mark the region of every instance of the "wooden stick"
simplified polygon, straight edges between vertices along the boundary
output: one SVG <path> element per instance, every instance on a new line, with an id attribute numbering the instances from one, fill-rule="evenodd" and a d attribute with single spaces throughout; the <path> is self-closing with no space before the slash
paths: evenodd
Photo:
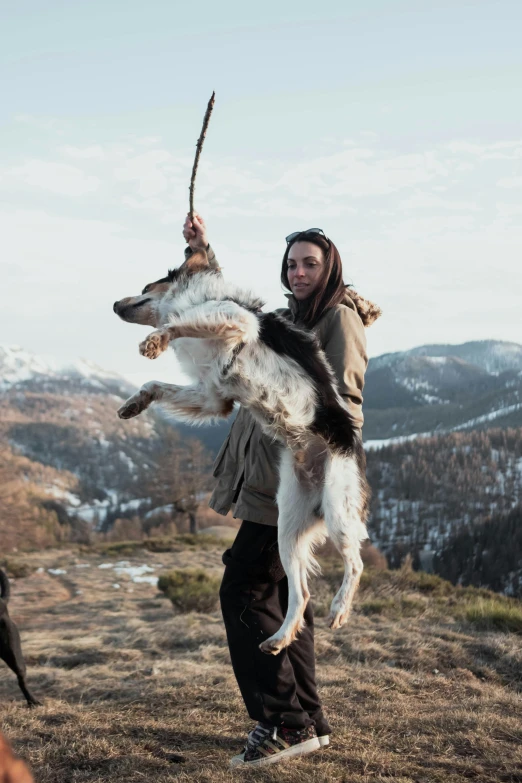
<path id="1" fill-rule="evenodd" d="M 200 157 L 203 144 L 206 134 L 210 118 L 215 102 L 215 93 L 214 91 L 208 103 L 203 122 L 202 130 L 196 146 L 196 153 L 192 171 L 189 191 L 190 193 L 190 205 L 189 209 L 190 219 L 193 220 L 194 214 L 194 202 L 195 180 Z"/>

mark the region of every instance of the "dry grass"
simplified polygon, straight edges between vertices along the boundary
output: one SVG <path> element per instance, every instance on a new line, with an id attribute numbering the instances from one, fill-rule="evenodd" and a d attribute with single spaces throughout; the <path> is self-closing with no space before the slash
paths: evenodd
<path id="1" fill-rule="evenodd" d="M 250 725 L 234 682 L 220 613 L 178 615 L 152 584 L 132 582 L 126 573 L 97 566 L 117 563 L 122 553 L 58 550 L 23 556 L 32 572 L 14 583 L 11 611 L 21 630 L 31 686 L 46 706 L 28 712 L 17 689 L 15 678 L 4 666 L 0 667 L 1 728 L 33 769 L 38 783 L 115 781 L 217 783 L 228 781 L 367 783 L 434 783 L 522 781 L 522 638 L 514 633 L 480 630 L 465 618 L 467 609 L 492 594 L 455 589 L 436 578 L 404 572 L 377 571 L 364 577 L 355 613 L 347 627 L 333 633 L 317 618 L 318 678 L 327 713 L 335 730 L 330 749 L 268 769 L 228 771 L 228 758 L 239 750 Z M 174 568 L 202 568 L 215 577 L 222 571 L 219 548 L 188 546 L 169 552 L 134 551 L 126 557 L 133 566 L 149 565 L 157 576 Z M 339 582 L 339 566 L 326 562 L 324 579 L 314 587 L 320 614 Z M 47 568 L 65 570 L 66 574 L 49 575 Z M 506 607 L 521 606 L 506 600 L 499 602 Z"/>

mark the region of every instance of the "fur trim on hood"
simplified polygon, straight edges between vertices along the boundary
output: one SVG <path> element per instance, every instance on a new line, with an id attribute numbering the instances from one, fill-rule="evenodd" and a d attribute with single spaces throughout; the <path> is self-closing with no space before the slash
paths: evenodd
<path id="1" fill-rule="evenodd" d="M 346 290 L 345 300 L 342 302 L 349 306 L 353 303 L 365 327 L 372 325 L 382 314 L 382 310 L 374 303 L 362 297 L 353 289 L 349 287 Z"/>
<path id="2" fill-rule="evenodd" d="M 345 296 L 341 303 L 350 308 L 356 310 L 364 326 L 368 327 L 374 323 L 382 314 L 382 310 L 374 303 L 362 297 L 352 287 L 346 287 L 346 291 Z M 299 312 L 299 303 L 292 294 L 285 294 L 288 300 L 288 306 L 293 313 Z"/>

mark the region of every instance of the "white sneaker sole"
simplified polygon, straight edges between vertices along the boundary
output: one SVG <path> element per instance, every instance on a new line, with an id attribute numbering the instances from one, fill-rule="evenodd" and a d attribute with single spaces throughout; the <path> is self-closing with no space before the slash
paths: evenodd
<path id="1" fill-rule="evenodd" d="M 245 752 L 243 751 L 242 753 L 238 754 L 230 759 L 229 766 L 232 767 L 238 766 L 244 763 L 244 756 Z"/>
<path id="2" fill-rule="evenodd" d="M 329 735 L 318 736 L 319 744 L 320 742 L 320 747 L 325 747 L 329 745 L 330 744 Z"/>
<path id="3" fill-rule="evenodd" d="M 233 757 L 230 762 L 230 767 L 243 766 L 261 766 L 279 762 L 281 760 L 306 754 L 314 751 L 320 749 L 321 745 L 319 738 L 316 737 L 288 748 L 284 750 L 262 758 L 248 762 L 243 761 L 244 754 Z"/>

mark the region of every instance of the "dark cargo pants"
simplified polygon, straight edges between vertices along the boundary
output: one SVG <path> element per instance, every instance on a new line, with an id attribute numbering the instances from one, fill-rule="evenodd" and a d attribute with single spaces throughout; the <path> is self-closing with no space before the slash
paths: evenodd
<path id="1" fill-rule="evenodd" d="M 314 723 L 319 736 L 330 733 L 330 728 L 323 714 L 315 679 L 313 609 L 309 601 L 305 614 L 306 626 L 295 641 L 276 656 L 262 653 L 257 646 L 281 626 L 286 612 L 288 599 L 288 583 L 279 557 L 276 527 L 244 521 L 231 548 L 224 553 L 223 561 L 226 566 L 220 592 L 221 605 L 234 672 L 249 715 L 252 719 L 274 726 L 300 730 Z"/>

